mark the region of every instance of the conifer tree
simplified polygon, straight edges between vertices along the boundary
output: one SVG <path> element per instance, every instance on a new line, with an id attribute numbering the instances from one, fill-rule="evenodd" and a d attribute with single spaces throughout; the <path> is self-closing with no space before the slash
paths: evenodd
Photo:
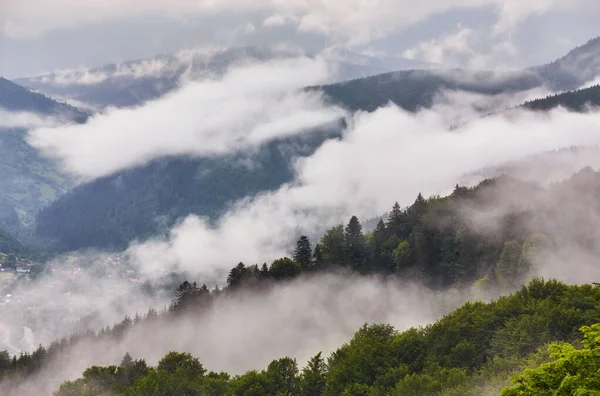
<path id="1" fill-rule="evenodd" d="M 317 243 L 313 252 L 313 258 L 312 256 L 313 261 L 312 268 L 317 269 L 322 269 L 324 265 L 324 259 L 322 250 L 321 245 Z"/>
<path id="2" fill-rule="evenodd" d="M 326 364 L 320 351 L 317 355 L 310 359 L 306 367 L 302 371 L 300 382 L 302 395 L 307 396 L 319 396 L 323 394 L 326 386 Z"/>
<path id="3" fill-rule="evenodd" d="M 296 250 L 295 248 L 293 259 L 301 265 L 304 270 L 308 269 L 312 264 L 312 249 L 308 237 L 303 235 L 298 239 Z"/>
<path id="4" fill-rule="evenodd" d="M 344 247 L 347 263 L 353 267 L 351 268 L 357 269 L 361 266 L 366 252 L 366 245 L 364 236 L 362 232 L 362 226 L 356 216 L 353 215 L 345 229 L 344 238 Z"/>

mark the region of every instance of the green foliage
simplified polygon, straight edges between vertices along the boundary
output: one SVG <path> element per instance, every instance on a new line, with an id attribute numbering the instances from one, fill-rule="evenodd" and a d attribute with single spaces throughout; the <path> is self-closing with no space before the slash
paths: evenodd
<path id="1" fill-rule="evenodd" d="M 312 262 L 313 254 L 310 243 L 309 239 L 305 236 L 301 236 L 297 243 L 296 249 L 295 250 L 293 259 L 301 265 L 302 269 L 306 270 L 312 267 Z"/>
<path id="2" fill-rule="evenodd" d="M 600 324 L 594 324 L 590 326 L 583 326 L 581 330 L 583 337 L 583 348 L 579 349 L 568 343 L 555 343 L 550 345 L 551 357 L 553 361 L 543 364 L 537 368 L 525 370 L 523 374 L 513 377 L 514 385 L 506 388 L 501 392 L 501 396 L 573 395 L 589 396 L 600 395 Z"/>
<path id="3" fill-rule="evenodd" d="M 557 94 L 551 95 L 545 98 L 529 101 L 523 104 L 523 107 L 533 110 L 542 111 L 547 111 L 560 106 L 569 110 L 581 112 L 586 110 L 589 107 L 600 106 L 600 85 L 596 85 L 591 87 L 581 89 L 573 91 L 564 92 Z"/>
<path id="4" fill-rule="evenodd" d="M 322 357 L 320 352 L 309 360 L 308 364 L 302 371 L 300 379 L 300 384 L 301 394 L 304 396 L 318 396 L 322 395 L 325 389 L 327 381 L 327 367 L 325 361 Z"/>
<path id="5" fill-rule="evenodd" d="M 366 255 L 366 241 L 362 231 L 362 226 L 356 216 L 352 216 L 345 229 L 344 238 L 344 250 L 346 259 L 343 265 L 348 265 L 355 270 L 362 270 L 362 269 Z"/>
<path id="6" fill-rule="evenodd" d="M 290 279 L 294 278 L 298 276 L 302 273 L 302 269 L 301 265 L 297 262 L 286 257 L 284 258 L 278 259 L 273 262 L 270 267 L 269 272 L 272 277 L 277 280 L 283 280 Z"/>
<path id="7" fill-rule="evenodd" d="M 532 270 L 537 263 L 544 262 L 552 248 L 553 244 L 551 240 L 548 236 L 539 233 L 530 235 L 526 238 L 523 244 L 522 251 L 519 261 L 518 266 L 522 272 L 526 273 Z"/>
<path id="8" fill-rule="evenodd" d="M 266 371 L 266 377 L 269 384 L 270 393 L 277 396 L 300 396 L 300 390 L 297 364 L 295 360 L 288 357 L 271 361 Z"/>
<path id="9" fill-rule="evenodd" d="M 342 225 L 339 225 L 328 230 L 321 239 L 320 244 L 324 261 L 326 266 L 338 265 L 342 265 L 345 259 L 344 242 L 344 230 Z"/>
<path id="10" fill-rule="evenodd" d="M 205 284 L 201 287 L 198 287 L 196 282 L 191 283 L 185 280 L 177 289 L 175 292 L 175 297 L 170 307 L 172 311 L 180 311 L 192 309 L 197 310 L 207 308 L 211 301 L 210 292 Z"/>
<path id="11" fill-rule="evenodd" d="M 520 260 L 522 248 L 520 243 L 517 241 L 509 241 L 504 244 L 504 248 L 500 256 L 500 259 L 496 266 L 496 271 L 495 273 L 497 278 L 503 286 L 513 285 L 517 282 L 521 281 L 526 272 L 526 269 L 520 266 Z"/>
<path id="12" fill-rule="evenodd" d="M 269 395 L 277 396 L 356 395 L 378 396 L 383 395 L 478 396 L 484 394 L 497 394 L 510 383 L 510 376 L 526 371 L 515 379 L 515 392 L 524 387 L 562 387 L 567 393 L 505 393 L 511 395 L 577 394 L 571 390 L 599 390 L 596 376 L 600 369 L 600 324 L 583 328 L 583 349 L 577 349 L 568 343 L 578 344 L 581 340 L 577 328 L 595 323 L 600 315 L 600 286 L 571 286 L 555 281 L 534 280 L 517 292 L 489 303 L 477 302 L 468 303 L 429 326 L 398 332 L 391 326 L 383 324 L 365 324 L 356 332 L 351 340 L 332 353 L 326 360 L 318 353 L 300 371 L 294 358 L 286 357 L 272 361 L 265 370 L 248 372 L 232 378 L 224 373 L 207 373 L 200 362 L 188 354 L 172 352 L 166 355 L 155 368 L 148 368 L 143 361 L 135 361 L 126 354 L 120 366 L 93 367 L 85 371 L 81 379 L 64 383 L 55 395 L 112 395 L 144 396 L 149 395 Z M 553 362 L 545 346 L 554 341 L 561 341 L 550 348 Z M 4 359 L 4 365 L 15 364 Z"/>
<path id="13" fill-rule="evenodd" d="M 373 385 L 377 377 L 383 374 L 390 368 L 399 363 L 392 347 L 396 333 L 391 325 L 375 325 L 369 326 L 365 324 L 356 333 L 351 341 L 340 348 L 331 355 L 328 362 L 329 372 L 327 385 L 324 395 L 340 395 L 347 388 L 356 384 L 369 386 Z"/>

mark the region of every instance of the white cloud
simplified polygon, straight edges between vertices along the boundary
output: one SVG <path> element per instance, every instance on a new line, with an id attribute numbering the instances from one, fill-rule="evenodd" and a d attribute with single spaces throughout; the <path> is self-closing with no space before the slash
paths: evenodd
<path id="1" fill-rule="evenodd" d="M 289 21 L 293 21 L 293 18 L 290 18 L 283 15 L 277 14 L 278 15 L 273 15 L 267 18 L 263 21 L 263 26 L 269 27 L 280 26 L 285 24 L 289 22 Z"/>
<path id="2" fill-rule="evenodd" d="M 326 142 L 315 154 L 297 163 L 297 179 L 292 183 L 281 187 L 278 191 L 242 201 L 213 227 L 194 215 L 175 227 L 167 240 L 156 240 L 140 245 L 133 245 L 130 250 L 131 255 L 151 273 L 167 263 L 192 271 L 213 275 L 227 269 L 241 260 L 247 263 L 261 263 L 289 253 L 294 238 L 301 232 L 310 232 L 317 236 L 326 228 L 346 221 L 353 214 L 365 219 L 383 213 L 396 201 L 409 205 L 420 191 L 425 195 L 449 193 L 465 173 L 488 165 L 492 166 L 540 152 L 575 145 L 600 144 L 600 113 L 585 115 L 556 110 L 549 114 L 517 113 L 508 118 L 499 115 L 474 121 L 455 131 L 448 131 L 443 116 L 430 111 L 412 115 L 392 106 L 380 109 L 373 113 L 356 115 L 343 139 Z"/>
<path id="3" fill-rule="evenodd" d="M 476 69 L 507 69 L 514 60 L 517 50 L 510 37 L 510 32 L 494 33 L 492 29 L 488 30 L 475 30 L 458 24 L 456 31 L 443 33 L 440 37 L 418 43 L 417 45 L 404 51 L 403 55 L 408 58 L 449 67 L 466 67 Z"/>
<path id="4" fill-rule="evenodd" d="M 522 20 L 529 15 L 555 9 L 572 9 L 581 6 L 596 7 L 597 3 L 586 0 L 575 0 L 568 2 L 553 0 L 534 0 L 526 2 L 515 0 L 454 0 L 450 2 L 442 2 L 435 0 L 424 0 L 417 3 L 406 0 L 384 0 L 373 2 L 366 2 L 362 0 L 292 0 L 288 1 L 272 0 L 243 1 L 239 0 L 225 0 L 216 2 L 212 0 L 150 0 L 123 0 L 101 1 L 56 0 L 50 5 L 44 0 L 10 0 L 3 4 L 3 11 L 0 15 L 0 28 L 3 33 L 12 36 L 20 36 L 35 35 L 53 29 L 76 26 L 88 23 L 96 23 L 110 19 L 148 14 L 181 17 L 197 14 L 255 11 L 264 11 L 269 12 L 276 17 L 266 19 L 271 23 L 282 23 L 281 15 L 298 20 L 300 30 L 319 31 L 328 35 L 348 38 L 355 42 L 364 42 L 397 30 L 424 19 L 430 15 L 461 7 L 471 7 L 492 6 L 498 7 L 500 21 L 499 26 L 504 27 Z"/>
<path id="5" fill-rule="evenodd" d="M 153 365 L 169 351 L 186 351 L 197 357 L 208 370 L 221 371 L 237 374 L 251 369 L 264 370 L 271 360 L 289 356 L 297 359 L 300 366 L 304 366 L 308 359 L 322 350 L 324 357 L 350 339 L 355 331 L 365 323 L 390 323 L 400 330 L 427 324 L 460 304 L 462 296 L 456 292 L 436 294 L 414 285 L 374 278 L 326 275 L 317 278 L 297 280 L 288 284 L 283 283 L 261 293 L 246 292 L 219 299 L 213 309 L 203 314 L 190 314 L 141 324 L 129 329 L 120 340 L 106 337 L 91 342 L 85 341 L 71 349 L 63 351 L 36 376 L 31 378 L 6 396 L 33 396 L 50 394 L 58 388 L 61 382 L 80 377 L 84 369 L 92 365 L 117 364 L 126 352 Z"/>
<path id="6" fill-rule="evenodd" d="M 416 46 L 405 51 L 403 55 L 410 59 L 416 59 L 435 64 L 447 64 L 449 53 L 453 56 L 460 55 L 471 55 L 475 54 L 468 41 L 473 34 L 473 30 L 459 25 L 455 33 L 445 34 L 438 39 L 434 39 L 420 43 Z"/>
<path id="7" fill-rule="evenodd" d="M 87 179 L 109 174 L 121 169 L 145 163 L 157 157 L 171 155 L 213 155 L 227 153 L 261 144 L 276 137 L 294 134 L 333 121 L 343 114 L 341 110 L 323 105 L 319 94 L 300 91 L 302 87 L 324 81 L 329 73 L 325 61 L 299 58 L 289 60 L 238 67 L 228 72 L 222 79 L 190 83 L 179 90 L 158 100 L 133 109 L 110 109 L 105 113 L 96 115 L 83 125 L 70 125 L 53 128 L 42 128 L 31 132 L 29 139 L 31 144 L 62 160 L 67 169 Z"/>
<path id="8" fill-rule="evenodd" d="M 50 117 L 43 117 L 35 113 L 21 112 L 15 112 L 7 111 L 0 107 L 0 128 L 23 128 L 27 129 L 32 128 L 57 126 L 60 124 L 60 120 Z"/>

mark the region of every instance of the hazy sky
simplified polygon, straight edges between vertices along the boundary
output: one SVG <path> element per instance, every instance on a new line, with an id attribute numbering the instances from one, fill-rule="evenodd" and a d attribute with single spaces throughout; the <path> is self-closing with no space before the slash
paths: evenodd
<path id="1" fill-rule="evenodd" d="M 600 3 L 592 0 L 446 0 L 377 0 L 366 2 L 359 0 L 168 0 L 17 0 L 1 0 L 0 5 L 0 75 L 13 78 L 39 74 L 62 68 L 86 67 L 139 58 L 190 47 L 258 45 L 285 45 L 315 51 L 331 46 L 348 46 L 356 51 L 383 52 L 389 55 L 410 57 L 448 66 L 491 67 L 516 67 L 549 61 L 600 33 L 597 22 L 600 11 Z"/>

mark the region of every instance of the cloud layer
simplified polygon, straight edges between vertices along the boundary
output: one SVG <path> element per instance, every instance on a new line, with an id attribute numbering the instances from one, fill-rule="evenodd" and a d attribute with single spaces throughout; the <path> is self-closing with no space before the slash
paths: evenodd
<path id="1" fill-rule="evenodd" d="M 70 125 L 57 128 L 42 128 L 32 132 L 29 139 L 32 145 L 62 160 L 67 169 L 85 178 L 93 178 L 109 174 L 115 171 L 147 162 L 158 157 L 172 155 L 209 155 L 224 154 L 259 145 L 268 140 L 297 133 L 334 121 L 344 114 L 340 109 L 324 106 L 319 94 L 299 91 L 301 87 L 322 82 L 328 75 L 327 64 L 323 61 L 301 58 L 242 67 L 231 70 L 222 79 L 190 83 L 178 91 L 158 100 L 133 109 L 110 109 L 105 113 L 97 115 L 82 125 Z"/>
<path id="2" fill-rule="evenodd" d="M 557 110 L 547 114 L 517 113 L 508 118 L 502 115 L 476 120 L 457 130 L 449 131 L 440 114 L 430 111 L 415 115 L 402 111 L 393 105 L 370 114 L 356 114 L 342 140 L 327 141 L 310 157 L 299 160 L 296 164 L 296 181 L 281 187 L 277 192 L 263 194 L 244 200 L 213 225 L 193 215 L 173 229 L 167 240 L 159 239 L 131 247 L 129 253 L 149 273 L 157 271 L 167 263 L 192 272 L 208 275 L 222 274 L 242 259 L 246 264 L 261 263 L 289 253 L 295 238 L 302 232 L 317 236 L 327 228 L 345 221 L 353 214 L 366 219 L 385 213 L 396 200 L 403 205 L 411 204 L 419 192 L 427 195 L 448 193 L 470 171 L 522 158 L 535 153 L 576 145 L 592 145 L 600 143 L 600 117 L 599 113 L 577 114 Z"/>
<path id="3" fill-rule="evenodd" d="M 576 0 L 567 2 L 555 0 L 545 0 L 526 2 L 515 0 L 454 0 L 450 2 L 427 0 L 418 3 L 402 0 L 385 0 L 376 2 L 327 0 L 290 1 L 262 0 L 249 2 L 237 0 L 228 0 L 216 2 L 208 0 L 178 0 L 166 2 L 162 0 L 144 1 L 140 0 L 130 1 L 121 0 L 111 1 L 80 2 L 76 0 L 60 0 L 53 2 L 51 8 L 42 0 L 11 1 L 4 4 L 0 19 L 0 28 L 3 33 L 10 36 L 34 35 L 49 30 L 144 14 L 153 15 L 164 15 L 166 10 L 172 17 L 185 19 L 185 15 L 261 11 L 270 14 L 263 23 L 267 26 L 280 25 L 288 21 L 296 23 L 300 31 L 320 32 L 330 36 L 347 38 L 355 42 L 365 42 L 413 24 L 433 14 L 457 8 L 493 6 L 497 8 L 499 15 L 497 30 L 501 31 L 523 20 L 529 16 L 559 9 L 572 9 L 583 6 L 592 7 L 598 4 L 589 0 Z"/>
<path id="4" fill-rule="evenodd" d="M 60 125 L 60 120 L 49 117 L 43 117 L 35 113 L 6 111 L 0 106 L 0 129 L 5 128 L 23 128 L 27 129 L 31 128 L 50 127 L 54 127 Z"/>

